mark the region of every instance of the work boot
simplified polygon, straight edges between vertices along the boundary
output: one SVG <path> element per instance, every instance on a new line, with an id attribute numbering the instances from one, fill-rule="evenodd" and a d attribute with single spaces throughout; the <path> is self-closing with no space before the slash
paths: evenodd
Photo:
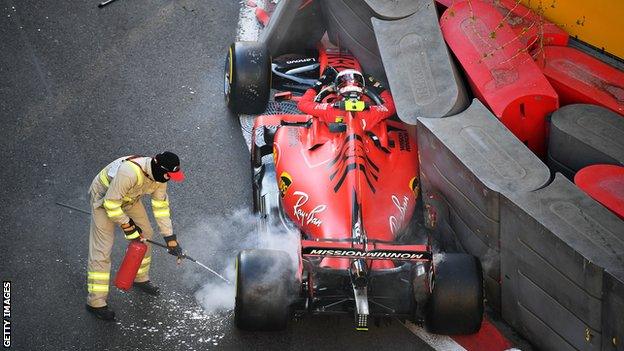
<path id="1" fill-rule="evenodd" d="M 115 312 L 111 309 L 109 309 L 107 305 L 102 307 L 93 307 L 87 304 L 86 307 L 87 311 L 88 311 L 93 314 L 98 318 L 107 321 L 114 321 L 115 319 Z"/>
<path id="2" fill-rule="evenodd" d="M 146 281 L 144 282 L 134 282 L 133 285 L 136 289 L 137 288 L 150 295 L 157 296 L 159 295 L 159 288 L 151 283 L 151 281 Z"/>

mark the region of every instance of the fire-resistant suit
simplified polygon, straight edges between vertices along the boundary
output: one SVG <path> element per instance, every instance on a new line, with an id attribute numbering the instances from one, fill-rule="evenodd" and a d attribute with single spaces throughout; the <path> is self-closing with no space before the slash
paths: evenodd
<path id="1" fill-rule="evenodd" d="M 167 183 L 155 182 L 150 165 L 151 157 L 127 156 L 113 161 L 103 169 L 93 180 L 89 190 L 92 212 L 90 230 L 88 264 L 88 294 L 87 305 L 98 308 L 105 306 L 109 288 L 111 264 L 111 254 L 114 238 L 115 224 L 120 225 L 129 222 L 130 218 L 142 229 L 142 236 L 148 239 L 152 238 L 153 231 L 145 209 L 141 201 L 142 195 L 150 195 L 152 210 L 162 236 L 167 237 L 173 235 L 167 191 Z M 151 244 L 148 248 L 136 277 L 135 282 L 145 282 L 149 280 L 149 271 L 151 259 Z M 136 239 L 127 236 L 126 239 Z"/>

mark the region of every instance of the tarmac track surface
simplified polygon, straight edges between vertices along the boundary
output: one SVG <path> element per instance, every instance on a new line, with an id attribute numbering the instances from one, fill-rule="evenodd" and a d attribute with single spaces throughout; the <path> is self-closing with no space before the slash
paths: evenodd
<path id="1" fill-rule="evenodd" d="M 1 199 L 0 274 L 3 280 L 12 280 L 12 350 L 171 350 L 240 349 L 323 350 L 369 349 L 426 350 L 430 348 L 398 322 L 363 333 L 354 332 L 350 319 L 308 318 L 296 323 L 287 332 L 262 334 L 242 333 L 234 329 L 231 309 L 204 310 L 196 300 L 195 293 L 208 305 L 228 306 L 232 301 L 219 301 L 217 279 L 187 262 L 177 268 L 171 256 L 156 250 L 151 271 L 152 279 L 161 286 L 162 296 L 155 298 L 112 288 L 108 303 L 117 311 L 119 323 L 105 323 L 95 319 L 84 310 L 89 216 L 57 205 L 57 202 L 88 210 L 87 188 L 98 171 L 114 158 L 129 154 L 151 155 L 166 149 L 180 154 L 188 180 L 170 187 L 174 229 L 188 252 L 221 272 L 231 263 L 237 250 L 248 243 L 253 222 L 248 214 L 251 203 L 249 156 L 237 118 L 228 114 L 222 99 L 222 68 L 226 47 L 235 39 L 239 2 L 210 0 L 148 1 L 119 0 L 100 10 L 96 1 L 64 1 L 4 0 L 0 6 L 0 107 L 1 115 L 0 146 L 2 150 Z M 119 232 L 113 254 L 113 268 L 120 263 L 125 244 Z"/>

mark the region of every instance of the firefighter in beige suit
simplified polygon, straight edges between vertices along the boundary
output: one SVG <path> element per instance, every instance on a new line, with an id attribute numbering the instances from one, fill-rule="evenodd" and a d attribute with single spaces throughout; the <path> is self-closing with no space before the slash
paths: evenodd
<path id="1" fill-rule="evenodd" d="M 127 240 L 152 239 L 153 230 L 141 200 L 143 195 L 150 195 L 153 215 L 172 255 L 180 256 L 183 252 L 173 232 L 167 193 L 167 180 L 182 181 L 185 176 L 181 170 L 178 156 L 170 152 L 164 152 L 153 157 L 129 156 L 120 158 L 107 165 L 95 178 L 90 186 L 91 208 L 92 212 L 90 230 L 87 282 L 88 297 L 87 302 L 87 310 L 103 320 L 114 320 L 115 315 L 106 302 L 109 289 L 111 262 L 111 254 L 114 238 L 115 224 L 120 225 Z M 134 286 L 149 294 L 157 295 L 160 290 L 149 281 L 149 271 L 151 259 L 151 249 L 148 245 L 148 250 L 144 257 L 136 277 Z"/>

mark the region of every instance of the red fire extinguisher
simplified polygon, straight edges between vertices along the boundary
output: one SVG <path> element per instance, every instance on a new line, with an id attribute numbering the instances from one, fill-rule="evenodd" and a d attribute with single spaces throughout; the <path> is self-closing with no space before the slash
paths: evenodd
<path id="1" fill-rule="evenodd" d="M 126 253 L 117 273 L 115 280 L 115 286 L 122 290 L 129 290 L 132 286 L 143 259 L 147 250 L 147 244 L 137 241 L 131 241 L 127 248 Z"/>

